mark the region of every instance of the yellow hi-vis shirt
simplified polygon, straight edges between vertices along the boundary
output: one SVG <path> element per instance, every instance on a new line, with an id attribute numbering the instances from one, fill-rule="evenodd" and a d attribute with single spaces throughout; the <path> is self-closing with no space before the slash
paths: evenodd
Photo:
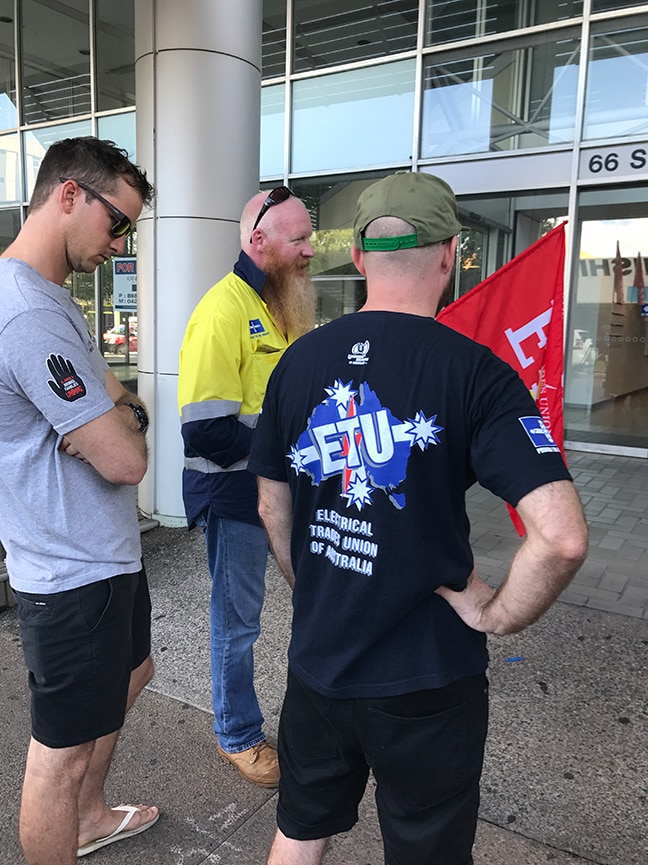
<path id="1" fill-rule="evenodd" d="M 183 490 L 188 519 L 206 505 L 219 499 L 251 498 L 250 507 L 256 512 L 256 480 L 245 471 L 248 459 L 247 451 L 231 464 L 221 465 L 195 453 L 187 444 L 187 425 L 196 425 L 195 430 L 208 436 L 215 419 L 232 417 L 251 431 L 256 425 L 270 375 L 290 342 L 278 329 L 259 293 L 237 273 L 231 272 L 210 289 L 196 306 L 187 326 L 180 353 L 178 402 L 185 441 L 185 466 Z M 256 283 L 263 280 L 263 273 L 242 253 L 236 268 Z M 222 516 L 231 516 L 228 501 L 223 503 Z M 232 501 L 235 513 L 239 513 L 242 503 Z M 239 481 L 224 476 L 230 473 L 238 473 Z"/>

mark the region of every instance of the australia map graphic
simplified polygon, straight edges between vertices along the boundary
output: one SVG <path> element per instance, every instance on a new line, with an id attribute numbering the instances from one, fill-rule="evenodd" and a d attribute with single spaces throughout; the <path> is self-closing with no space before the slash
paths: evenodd
<path id="1" fill-rule="evenodd" d="M 327 478 L 341 476 L 341 494 L 349 506 L 355 505 L 359 511 L 372 503 L 372 497 L 376 490 L 382 490 L 397 509 L 405 507 L 405 495 L 396 491 L 406 476 L 408 459 L 412 448 L 418 446 L 422 452 L 430 445 L 440 444 L 439 434 L 444 428 L 435 424 L 437 415 L 428 417 L 419 409 L 414 418 L 400 420 L 387 408 L 382 405 L 379 398 L 366 382 L 361 383 L 357 391 L 352 389 L 353 382 L 344 383 L 338 378 L 332 386 L 325 388 L 326 398 L 316 406 L 311 415 L 306 429 L 291 448 L 287 456 L 296 474 L 306 473 L 316 487 Z"/>

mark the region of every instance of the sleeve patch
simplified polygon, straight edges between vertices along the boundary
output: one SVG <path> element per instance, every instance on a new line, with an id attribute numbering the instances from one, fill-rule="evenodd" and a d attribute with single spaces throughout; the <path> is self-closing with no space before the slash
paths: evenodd
<path id="1" fill-rule="evenodd" d="M 519 420 L 536 450 L 539 454 L 546 453 L 559 453 L 560 451 L 553 439 L 543 420 L 536 416 L 519 417 Z"/>
<path id="2" fill-rule="evenodd" d="M 47 366 L 52 377 L 47 383 L 53 392 L 61 399 L 67 402 L 72 402 L 85 396 L 87 392 L 84 381 L 77 373 L 71 361 L 60 355 L 50 354 L 47 360 Z"/>

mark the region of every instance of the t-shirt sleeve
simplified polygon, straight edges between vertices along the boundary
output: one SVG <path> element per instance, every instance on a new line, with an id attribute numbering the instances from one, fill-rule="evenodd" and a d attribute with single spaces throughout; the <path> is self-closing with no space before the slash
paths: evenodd
<path id="1" fill-rule="evenodd" d="M 90 336 L 85 341 L 67 317 L 54 311 L 40 309 L 24 313 L 10 322 L 3 332 L 0 360 L 3 379 L 15 392 L 23 394 L 41 413 L 59 434 L 63 435 L 97 418 L 111 409 L 114 404 L 106 392 L 103 371 L 105 366 Z"/>
<path id="2" fill-rule="evenodd" d="M 514 506 L 528 493 L 540 486 L 558 480 L 572 480 L 559 449 L 542 420 L 535 402 L 516 372 L 508 365 L 489 352 L 480 364 L 471 395 L 471 409 L 473 425 L 473 434 L 471 446 L 471 463 L 478 481 L 489 490 Z"/>

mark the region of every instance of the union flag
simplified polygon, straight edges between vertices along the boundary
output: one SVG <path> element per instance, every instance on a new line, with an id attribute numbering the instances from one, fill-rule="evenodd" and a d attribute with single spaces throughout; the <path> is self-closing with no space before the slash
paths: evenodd
<path id="1" fill-rule="evenodd" d="M 564 342 L 563 320 L 565 236 L 563 222 L 471 290 L 437 314 L 437 320 L 480 343 L 487 346 L 516 370 L 534 398 L 544 422 L 564 456 L 563 403 Z M 511 516 L 519 534 L 524 534 L 523 523 L 511 508 Z"/>

